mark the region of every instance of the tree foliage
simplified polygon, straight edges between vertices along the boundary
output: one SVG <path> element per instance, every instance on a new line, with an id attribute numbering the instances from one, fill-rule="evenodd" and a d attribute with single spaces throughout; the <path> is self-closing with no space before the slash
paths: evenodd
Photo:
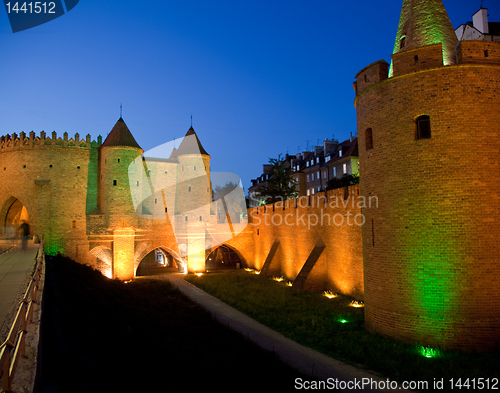
<path id="1" fill-rule="evenodd" d="M 259 188 L 259 192 L 261 199 L 267 204 L 297 197 L 297 192 L 296 188 L 297 184 L 296 180 L 292 177 L 290 168 L 286 166 L 286 162 L 280 153 L 277 159 L 271 158 L 269 160 L 270 165 L 272 166 L 271 175 L 266 184 L 262 184 Z"/>
<path id="2" fill-rule="evenodd" d="M 359 184 L 359 174 L 346 174 L 341 177 L 340 179 L 335 177 L 329 180 L 326 188 L 327 190 L 336 189 L 352 185 Z"/>

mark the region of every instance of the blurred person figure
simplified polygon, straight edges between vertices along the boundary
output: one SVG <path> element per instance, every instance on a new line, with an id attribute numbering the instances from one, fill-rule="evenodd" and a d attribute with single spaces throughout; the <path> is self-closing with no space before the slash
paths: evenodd
<path id="1" fill-rule="evenodd" d="M 24 220 L 20 226 L 20 230 L 22 241 L 22 250 L 25 251 L 26 251 L 27 246 L 27 242 L 29 234 L 29 226 Z"/>

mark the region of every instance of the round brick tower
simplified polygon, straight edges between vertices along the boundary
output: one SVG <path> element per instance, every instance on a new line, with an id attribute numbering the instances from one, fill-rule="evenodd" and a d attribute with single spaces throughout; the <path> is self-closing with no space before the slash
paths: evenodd
<path id="1" fill-rule="evenodd" d="M 194 130 L 191 126 L 183 140 L 171 158 L 177 158 L 178 162 L 177 179 L 177 193 L 175 211 L 175 222 L 174 229 L 178 244 L 186 246 L 188 265 L 188 271 L 193 272 L 205 271 L 206 223 L 210 221 L 210 205 L 212 198 L 210 179 L 210 157 L 201 144 Z"/>
<path id="2" fill-rule="evenodd" d="M 477 351 L 491 350 L 500 346 L 500 245 L 500 162 L 500 43 L 484 41 L 461 41 L 452 54 L 450 39 L 454 33 L 441 0 L 405 0 L 389 78 L 389 64 L 382 60 L 367 66 L 357 74 L 355 84 L 358 131 L 361 195 L 365 198 L 377 198 L 379 205 L 362 210 L 367 222 L 362 229 L 365 290 L 365 325 L 371 331 L 403 341 L 444 348 Z M 401 47 L 402 33 L 407 37 Z"/>
<path id="3" fill-rule="evenodd" d="M 134 242 L 135 230 L 138 226 L 139 217 L 136 213 L 131 193 L 131 187 L 139 187 L 140 185 L 130 184 L 130 178 L 139 181 L 139 172 L 143 170 L 142 161 L 142 155 L 143 151 L 137 143 L 121 117 L 115 125 L 100 148 L 99 158 L 100 176 L 100 188 L 99 192 L 100 210 L 104 213 L 106 229 L 113 234 L 113 256 L 112 277 L 124 280 L 131 279 L 134 275 Z M 135 176 L 129 172 L 130 168 L 137 168 L 138 174 Z M 140 165 L 130 165 L 134 162 Z"/>

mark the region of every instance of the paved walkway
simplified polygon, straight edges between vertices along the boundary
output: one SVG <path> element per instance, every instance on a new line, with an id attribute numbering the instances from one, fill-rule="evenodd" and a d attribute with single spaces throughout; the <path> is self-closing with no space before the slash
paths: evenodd
<path id="1" fill-rule="evenodd" d="M 23 291 L 23 284 L 26 282 L 27 276 L 33 269 L 36 255 L 39 245 L 30 243 L 26 252 L 22 252 L 20 242 L 15 249 L 12 249 L 0 255 L 0 331 L 6 319 L 9 315 L 15 305 L 16 300 Z"/>
<path id="2" fill-rule="evenodd" d="M 277 332 L 265 326 L 187 282 L 183 279 L 184 275 L 179 272 L 160 276 L 149 276 L 149 278 L 166 279 L 172 282 L 178 289 L 192 300 L 210 312 L 215 319 L 237 331 L 244 336 L 266 350 L 274 352 L 284 362 L 302 373 L 310 376 L 308 383 L 315 381 L 328 381 L 334 378 L 349 384 L 342 391 L 380 392 L 386 389 L 379 389 L 387 382 L 387 378 L 381 378 L 364 370 L 359 369 L 331 358 L 317 351 L 299 344 Z M 366 385 L 362 388 L 362 381 L 377 384 L 377 388 L 371 389 Z M 405 391 L 391 389 L 391 391 Z"/>

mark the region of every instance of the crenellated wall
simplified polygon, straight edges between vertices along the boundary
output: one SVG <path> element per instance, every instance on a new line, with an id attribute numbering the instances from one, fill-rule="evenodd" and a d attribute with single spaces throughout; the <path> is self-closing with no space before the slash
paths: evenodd
<path id="1" fill-rule="evenodd" d="M 2 184 L 0 191 L 1 211 L 5 214 L 11 203 L 17 199 L 25 206 L 28 213 L 32 234 L 45 235 L 47 250 L 58 250 L 74 257 L 78 254 L 78 247 L 86 236 L 86 219 L 85 215 L 88 204 L 91 204 L 93 184 L 95 173 L 94 157 L 101 142 L 101 137 L 92 142 L 89 134 L 85 140 L 80 140 L 78 134 L 69 140 L 66 132 L 62 139 L 54 132 L 48 138 L 43 130 L 38 137 L 31 131 L 27 137 L 25 133 L 7 135 L 0 138 L 0 169 Z M 5 223 L 1 224 L 0 231 L 5 232 Z"/>
<path id="2" fill-rule="evenodd" d="M 320 290 L 329 289 L 362 300 L 364 295 L 361 226 L 365 223 L 364 216 L 366 210 L 370 209 L 377 210 L 377 198 L 366 199 L 360 196 L 358 186 L 352 186 L 347 189 L 332 190 L 309 196 L 254 208 L 248 210 L 249 223 L 245 231 L 225 243 L 234 248 L 249 266 L 271 276 L 282 276 L 295 283 L 300 283 L 300 288 L 308 290 Z M 303 278 L 297 280 L 302 271 Z M 317 246 L 317 254 L 313 253 Z"/>

